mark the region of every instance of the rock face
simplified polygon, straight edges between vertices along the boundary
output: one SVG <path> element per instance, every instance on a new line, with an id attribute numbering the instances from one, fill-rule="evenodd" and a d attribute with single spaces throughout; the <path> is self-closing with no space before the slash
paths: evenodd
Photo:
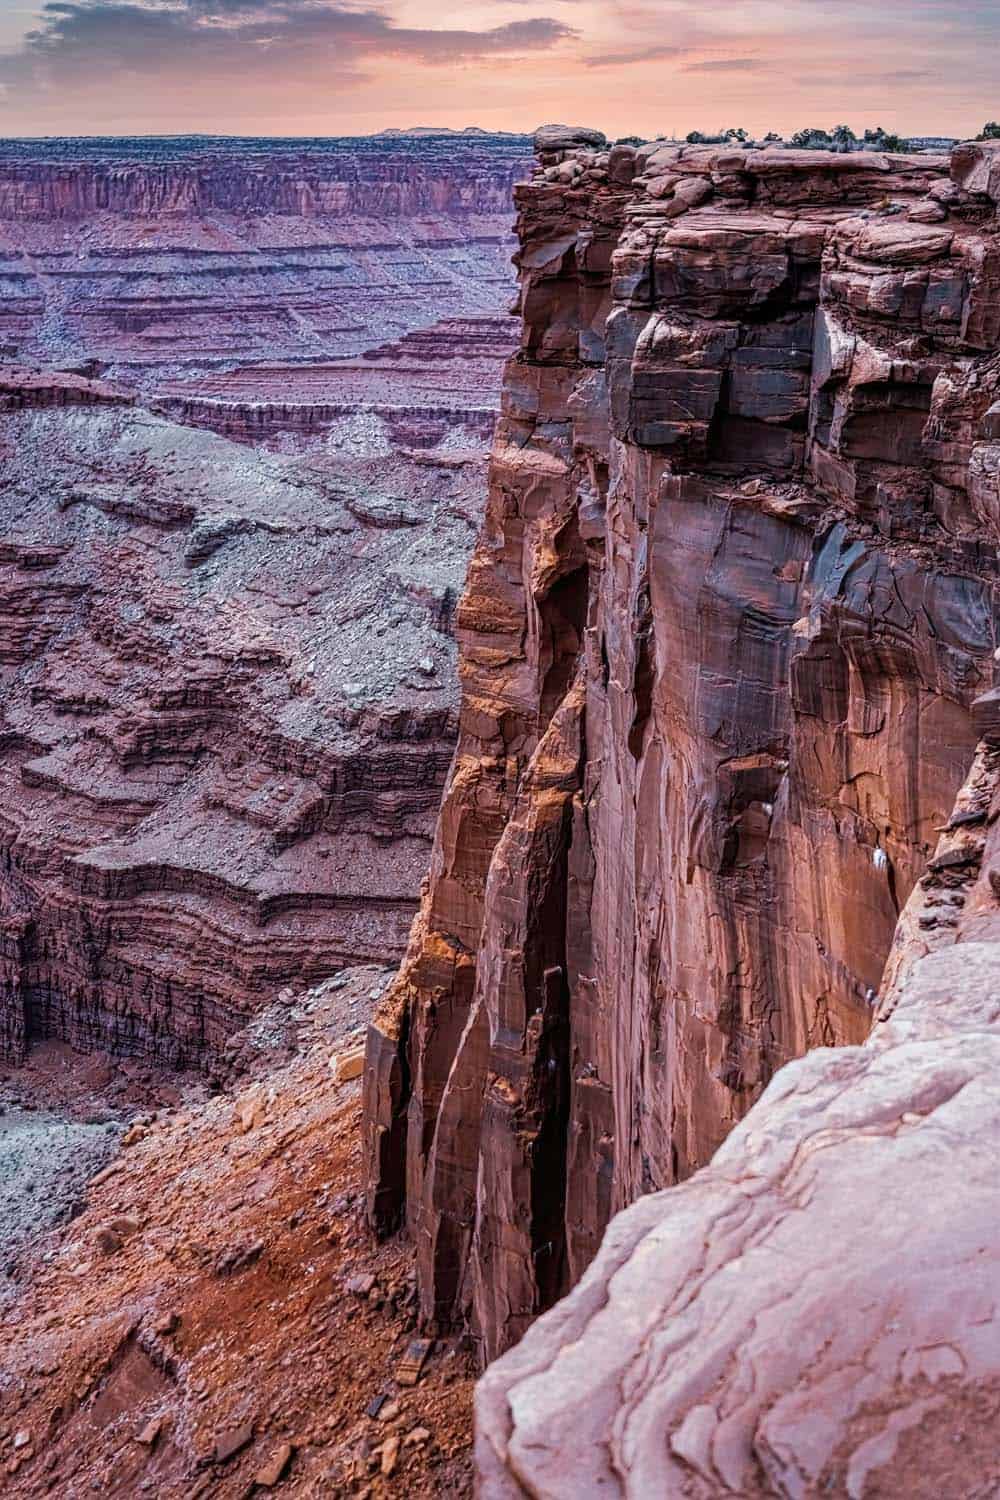
<path id="1" fill-rule="evenodd" d="M 513 346 L 510 188 L 527 171 L 526 140 L 483 138 L 337 142 L 59 141 L 0 143 L 0 984 L 0 1057 L 17 1062 L 39 1037 L 228 1075 L 234 1034 L 287 984 L 309 984 L 348 963 L 399 959 L 415 910 L 457 727 L 453 613 L 477 525 L 503 358 Z"/>
<path id="2" fill-rule="evenodd" d="M 392 218 L 439 214 L 509 215 L 511 186 L 522 177 L 529 143 L 524 137 L 483 133 L 457 140 L 450 135 L 400 139 L 385 136 L 305 139 L 285 144 L 268 139 L 222 137 L 96 138 L 5 141 L 0 159 L 0 218 L 11 221 L 71 221 L 107 212 L 126 216 L 183 218 L 202 214 L 283 215 L 291 219 L 374 215 Z"/>
<path id="3" fill-rule="evenodd" d="M 784 1068 L 706 1168 L 685 1184 L 640 1201 L 615 1219 L 581 1285 L 482 1377 L 477 1394 L 479 1492 L 485 1497 L 672 1494 L 697 1497 L 975 1494 L 996 1481 L 996 1433 L 1000 1417 L 1000 1264 L 991 1230 L 1000 1209 L 990 1141 L 1000 1127 L 997 881 L 1000 742 L 983 741 L 946 833 L 905 910 L 876 1023 L 866 1046 L 816 1050 Z"/>
<path id="4" fill-rule="evenodd" d="M 29 376 L 22 408 L 4 413 L 0 435 L 0 1058 L 17 1061 L 33 1039 L 48 1037 L 179 1066 L 218 1069 L 233 1034 L 288 983 L 307 984 L 357 960 L 385 962 L 402 953 L 428 858 L 433 823 L 457 730 L 452 616 L 478 514 L 484 466 L 472 450 L 445 463 L 396 455 L 347 460 L 324 450 L 271 455 L 157 417 L 85 380 L 51 376 L 42 387 Z"/>
<path id="5" fill-rule="evenodd" d="M 43 365 L 95 362 L 94 372 L 123 382 L 173 415 L 252 442 L 284 432 L 313 436 L 341 425 L 350 413 L 375 409 L 436 443 L 445 428 L 491 434 L 502 362 L 516 343 L 516 323 L 509 317 L 512 187 L 529 172 L 529 140 L 485 135 L 470 137 L 277 142 L 199 139 L 0 142 L 0 354 Z"/>
<path id="6" fill-rule="evenodd" d="M 576 1291 L 481 1386 L 481 1469 L 488 1494 L 810 1493 L 832 1462 L 860 1477 L 886 1460 L 871 1438 L 871 1401 L 914 1413 L 894 1384 L 989 1374 L 982 1298 L 996 1263 L 969 1270 L 967 1315 L 950 1353 L 916 1271 L 931 1260 L 936 1297 L 997 1209 L 983 1159 L 956 1175 L 938 1137 L 953 1121 L 969 1153 L 988 1065 L 977 1053 L 992 1003 L 973 976 L 954 1017 L 940 1007 L 962 966 L 951 953 L 913 970 L 906 999 L 866 1045 L 895 928 L 952 942 L 966 869 L 927 867 L 973 761 L 982 726 L 971 706 L 992 684 L 1000 499 L 1000 238 L 991 147 L 963 147 L 947 158 L 666 147 L 546 150 L 533 183 L 518 189 L 522 341 L 506 372 L 486 520 L 457 616 L 463 696 L 458 747 L 439 820 L 429 882 L 404 965 L 369 1031 L 365 1108 L 370 1220 L 382 1232 L 405 1220 L 415 1242 L 424 1321 L 470 1328 L 486 1361 L 505 1350 L 599 1258 Z M 890 1327 L 843 1426 L 819 1433 L 808 1416 L 815 1391 L 847 1380 L 894 1301 L 898 1265 L 913 1270 L 900 1327 L 927 1333 L 905 1368 L 896 1359 L 907 1338 Z M 923 1208 L 929 1181 L 951 1248 L 939 1258 Z M 840 1281 L 872 1290 L 845 1326 Z M 817 1238 L 837 1263 L 813 1290 Z M 603 1236 L 611 1214 L 642 1199 Z"/>

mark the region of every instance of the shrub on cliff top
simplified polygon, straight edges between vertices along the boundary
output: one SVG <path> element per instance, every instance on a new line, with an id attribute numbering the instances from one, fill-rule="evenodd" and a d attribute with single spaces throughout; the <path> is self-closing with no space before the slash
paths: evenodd
<path id="1" fill-rule="evenodd" d="M 1000 139 L 1000 122 L 992 121 L 986 123 L 983 128 L 977 139 L 984 140 Z"/>
<path id="2" fill-rule="evenodd" d="M 791 146 L 810 149 L 829 148 L 832 143 L 832 138 L 826 130 L 815 128 L 807 128 L 795 132 L 790 139 Z"/>
<path id="3" fill-rule="evenodd" d="M 706 134 L 696 130 L 689 132 L 685 139 L 688 144 L 725 144 L 731 141 L 745 142 L 750 139 L 747 131 L 741 127 L 735 128 L 721 129 L 714 134 Z"/>
<path id="4" fill-rule="evenodd" d="M 882 126 L 867 128 L 864 133 L 864 144 L 872 150 L 891 152 L 898 152 L 906 149 L 908 142 L 897 135 L 885 132 Z"/>

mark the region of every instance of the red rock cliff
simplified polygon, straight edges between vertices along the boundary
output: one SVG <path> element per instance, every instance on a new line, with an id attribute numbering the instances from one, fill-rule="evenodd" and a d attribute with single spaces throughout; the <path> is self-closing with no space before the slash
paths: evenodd
<path id="1" fill-rule="evenodd" d="M 186 137 L 111 141 L 59 140 L 48 142 L 9 141 L 0 150 L 0 220 L 23 221 L 88 218 L 104 212 L 136 217 L 200 215 L 211 211 L 303 217 L 356 215 L 507 214 L 512 185 L 521 178 L 527 143 L 522 137 L 486 137 L 473 141 L 434 136 L 423 140 L 376 137 L 290 141 Z"/>
<path id="2" fill-rule="evenodd" d="M 589 1266 L 613 1212 L 702 1169 L 785 1063 L 819 1047 L 827 1099 L 836 1097 L 836 1046 L 852 1059 L 871 1031 L 880 978 L 900 914 L 925 871 L 976 752 L 972 702 L 990 686 L 995 641 L 1000 389 L 1000 154 L 962 146 L 948 159 L 653 146 L 594 150 L 550 137 L 534 182 L 518 189 L 522 345 L 507 367 L 485 523 L 458 616 L 463 697 L 459 742 L 439 820 L 429 880 L 403 968 L 370 1032 L 365 1106 L 371 1220 L 383 1232 L 404 1219 L 415 1242 L 424 1320 L 472 1329 L 486 1360 L 506 1350 Z M 514 1456 L 519 1350 L 484 1389 L 491 1422 L 484 1466 L 501 1492 L 568 1495 L 606 1481 L 604 1416 L 580 1470 Z M 547 1368 L 637 1237 L 666 1215 L 670 1194 L 634 1209 L 570 1304 L 542 1322 L 530 1348 Z M 691 1243 L 710 1240 L 710 1192 L 692 1187 Z M 618 1485 L 620 1493 L 651 1494 L 652 1470 Z M 715 1173 L 751 1138 L 741 1131 Z M 576 1410 L 555 1376 L 568 1421 Z"/>

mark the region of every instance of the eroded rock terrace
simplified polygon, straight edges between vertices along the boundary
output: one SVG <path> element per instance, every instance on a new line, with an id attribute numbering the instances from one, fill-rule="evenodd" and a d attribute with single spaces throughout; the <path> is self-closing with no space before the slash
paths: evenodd
<path id="1" fill-rule="evenodd" d="M 225 1074 L 235 1032 L 286 984 L 308 984 L 349 962 L 388 962 L 401 954 L 427 863 L 430 835 L 456 732 L 452 615 L 481 508 L 483 458 L 493 429 L 502 357 L 512 346 L 509 191 L 526 166 L 523 140 L 487 137 L 473 141 L 235 141 L 5 142 L 0 149 L 0 246 L 6 362 L 0 369 L 0 803 L 0 1052 L 16 1062 L 36 1036 Z"/>

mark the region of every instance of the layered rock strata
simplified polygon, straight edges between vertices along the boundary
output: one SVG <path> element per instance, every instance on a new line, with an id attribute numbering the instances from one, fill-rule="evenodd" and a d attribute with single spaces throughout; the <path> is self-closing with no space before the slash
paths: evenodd
<path id="1" fill-rule="evenodd" d="M 312 439 L 344 424 L 346 415 L 376 407 L 429 442 L 463 426 L 490 441 L 502 362 L 516 344 L 516 325 L 510 317 L 511 189 L 528 172 L 530 152 L 523 137 L 475 136 L 294 142 L 194 139 L 0 143 L 0 353 L 42 366 L 84 364 L 150 399 L 162 399 L 169 414 L 251 442 L 283 433 Z"/>
<path id="2" fill-rule="evenodd" d="M 970 1496 L 987 1493 L 997 1482 L 996 1435 L 1000 1421 L 1000 1263 L 992 1230 L 1000 1210 L 992 1143 L 1000 1124 L 1000 960 L 997 879 L 1000 740 L 983 741 L 944 835 L 904 911 L 889 981 L 866 1045 L 817 1050 L 783 1068 L 707 1167 L 683 1185 L 644 1198 L 616 1218 L 581 1285 L 482 1377 L 477 1390 L 477 1490 L 486 1500 L 583 1495 L 772 1496 Z"/>
<path id="3" fill-rule="evenodd" d="M 415 1241 L 423 1317 L 430 1326 L 468 1326 L 490 1360 L 584 1274 L 616 1209 L 695 1175 L 758 1100 L 789 1100 L 776 1142 L 760 1144 L 775 1183 L 810 1101 L 791 1081 L 813 1078 L 832 1109 L 840 1079 L 894 1066 L 896 1032 L 865 1051 L 892 935 L 950 816 L 980 738 L 971 705 L 990 686 L 996 633 L 1000 276 L 995 151 L 966 145 L 947 158 L 647 146 L 602 150 L 559 131 L 544 139 L 535 181 L 518 190 L 522 341 L 506 372 L 486 516 L 457 617 L 463 697 L 458 746 L 438 825 L 429 880 L 403 968 L 369 1032 L 366 1113 L 370 1220 L 382 1232 L 405 1220 Z M 489 1482 L 538 1494 L 579 1493 L 613 1473 L 622 1493 L 649 1493 L 663 1471 L 606 1456 L 620 1403 L 610 1374 L 603 1406 L 588 1379 L 586 1417 L 603 1436 L 558 1476 L 533 1423 L 518 1448 L 520 1353 L 485 1388 Z M 607 1318 L 638 1327 L 610 1280 L 652 1224 L 677 1221 L 703 1257 L 714 1197 L 703 1175 L 680 1196 L 650 1197 L 615 1225 L 594 1273 L 524 1348 L 554 1350 L 585 1308 L 609 1298 Z M 661 1301 L 649 1251 L 636 1251 L 634 1277 L 649 1282 L 650 1321 L 627 1347 L 639 1362 L 655 1318 L 683 1302 L 695 1267 L 679 1252 Z M 742 1126 L 717 1160 L 716 1178 L 759 1136 Z M 561 1373 L 523 1398 L 560 1388 L 567 1435 L 575 1408 Z M 818 1052 L 767 1087 L 780 1067 L 814 1048 Z M 605 1374 L 597 1335 L 581 1345 Z M 697 1357 L 705 1330 L 683 1324 Z"/>
<path id="4" fill-rule="evenodd" d="M 516 341 L 510 312 L 511 187 L 528 169 L 523 139 L 273 142 L 192 140 L 0 142 L 0 1054 L 16 1061 L 39 1036 L 227 1074 L 233 1034 L 285 985 L 310 983 L 346 963 L 398 959 L 413 916 L 457 725 L 452 616 L 481 509 L 482 469 L 495 421 L 501 363 Z"/>
<path id="5" fill-rule="evenodd" d="M 209 433 L 171 424 L 84 377 L 22 377 L 9 369 L 1 386 L 8 408 L 0 421 L 0 1057 L 16 1061 L 42 1036 L 179 1066 L 224 1071 L 231 1037 L 285 986 L 310 984 L 348 964 L 401 956 L 414 912 L 457 727 L 452 616 L 478 514 L 482 466 L 473 453 L 423 465 L 395 455 L 262 454 Z"/>

